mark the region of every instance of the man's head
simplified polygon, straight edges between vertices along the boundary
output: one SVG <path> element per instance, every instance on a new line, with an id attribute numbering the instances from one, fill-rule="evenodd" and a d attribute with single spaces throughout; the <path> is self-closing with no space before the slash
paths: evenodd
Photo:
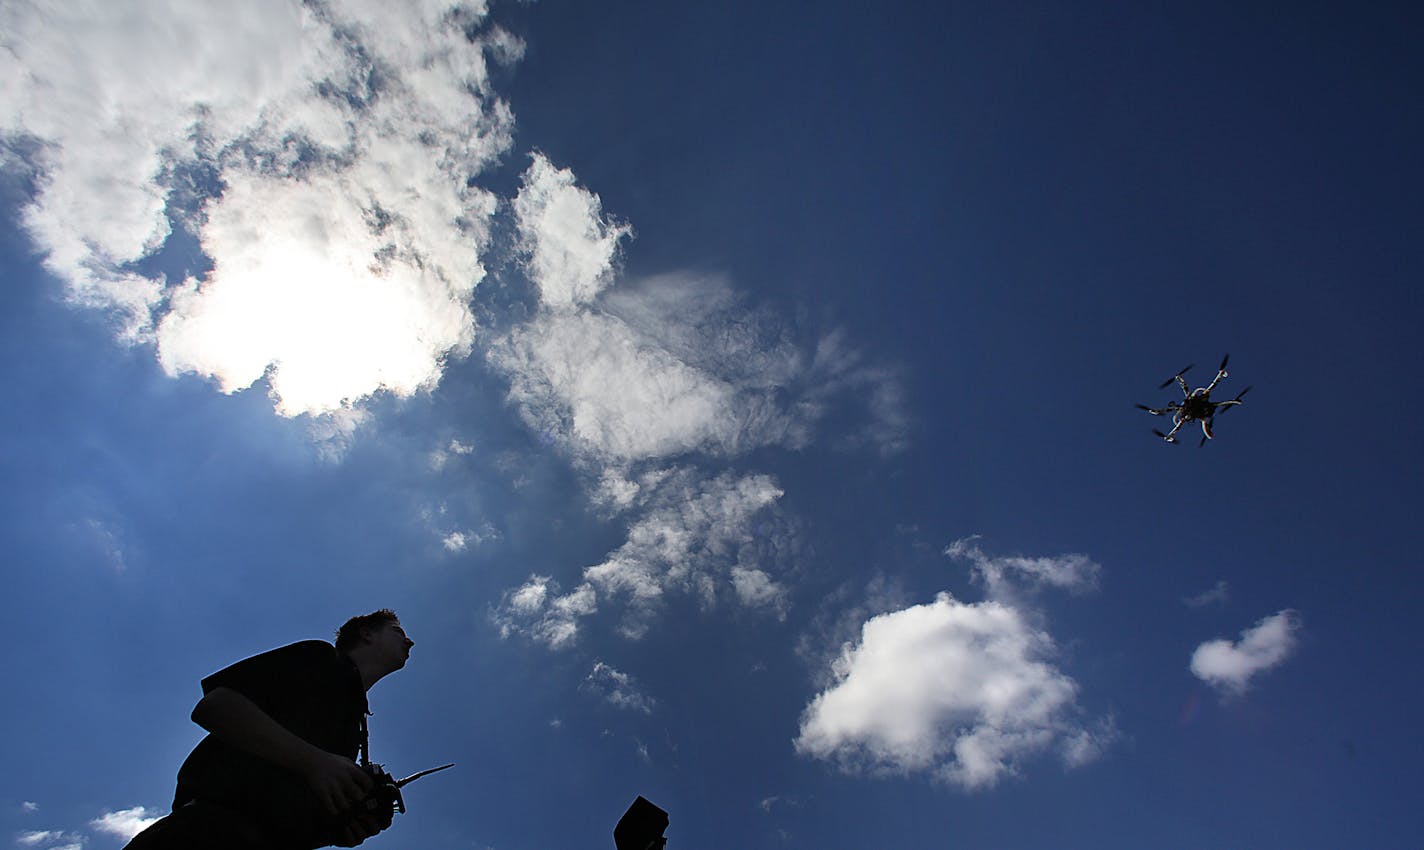
<path id="1" fill-rule="evenodd" d="M 404 666 L 414 642 L 406 634 L 394 612 L 384 609 L 372 613 L 352 618 L 337 631 L 336 649 L 349 657 L 356 665 L 367 688 L 386 675 Z"/>
<path id="2" fill-rule="evenodd" d="M 399 620 L 396 614 L 389 609 L 381 609 L 371 613 L 352 617 L 336 631 L 335 648 L 340 652 L 349 653 L 357 647 L 371 640 L 377 631 L 393 624 L 399 625 Z"/>

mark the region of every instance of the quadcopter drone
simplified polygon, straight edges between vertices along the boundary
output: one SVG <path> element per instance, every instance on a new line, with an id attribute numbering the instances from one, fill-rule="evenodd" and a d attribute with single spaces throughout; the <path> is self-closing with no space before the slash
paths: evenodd
<path id="1" fill-rule="evenodd" d="M 1222 360 L 1215 377 L 1208 386 L 1191 389 L 1182 377 L 1194 364 L 1189 365 L 1161 384 L 1158 389 L 1165 388 L 1175 381 L 1180 386 L 1185 398 L 1180 401 L 1169 401 L 1165 408 L 1153 408 L 1140 404 L 1135 406 L 1155 416 L 1172 415 L 1173 427 L 1167 434 L 1156 429 L 1152 432 L 1168 443 L 1176 444 L 1176 433 L 1187 423 L 1195 421 L 1200 422 L 1203 435 L 1200 446 L 1204 446 L 1207 440 L 1213 437 L 1212 425 L 1217 414 L 1242 403 L 1242 397 L 1253 387 L 1247 386 L 1234 399 L 1223 401 L 1212 401 L 1210 395 L 1220 381 L 1227 376 L 1226 366 L 1229 358 L 1229 353 Z"/>

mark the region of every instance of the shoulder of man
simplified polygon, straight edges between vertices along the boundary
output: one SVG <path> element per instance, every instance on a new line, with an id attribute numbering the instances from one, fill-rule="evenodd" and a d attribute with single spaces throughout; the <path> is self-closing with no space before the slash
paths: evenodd
<path id="1" fill-rule="evenodd" d="M 333 662 L 337 657 L 337 652 L 332 644 L 316 639 L 297 642 L 263 652 L 237 662 L 204 678 L 200 683 L 205 694 L 219 687 L 229 687 L 245 692 L 254 682 L 302 675 L 303 671 Z"/>

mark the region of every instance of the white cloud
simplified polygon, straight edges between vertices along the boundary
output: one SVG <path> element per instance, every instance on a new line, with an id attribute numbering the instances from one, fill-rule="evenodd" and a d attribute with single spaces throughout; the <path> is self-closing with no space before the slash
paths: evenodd
<path id="1" fill-rule="evenodd" d="M 21 805 L 22 812 L 31 813 L 39 810 L 39 805 L 32 801 L 24 801 Z"/>
<path id="2" fill-rule="evenodd" d="M 22 831 L 16 838 L 18 845 L 26 847 L 35 847 L 46 842 L 64 840 L 65 834 L 61 832 L 46 830 Z"/>
<path id="3" fill-rule="evenodd" d="M 113 835 L 127 842 L 161 817 L 161 813 L 151 812 L 141 806 L 109 812 L 90 822 L 90 826 L 101 832 Z"/>
<path id="4" fill-rule="evenodd" d="M 943 592 L 933 602 L 874 617 L 864 624 L 858 644 L 846 644 L 834 667 L 835 683 L 813 700 L 804 713 L 795 747 L 800 754 L 836 761 L 846 769 L 901 773 L 928 773 L 967 789 L 986 788 L 1017 772 L 1023 760 L 1046 751 L 1056 751 L 1067 766 L 1081 764 L 1111 733 L 1108 727 L 1091 730 L 1078 721 L 1076 683 L 1050 663 L 1055 648 L 1049 635 L 1031 627 L 1019 610 L 999 602 L 964 603 Z"/>
<path id="5" fill-rule="evenodd" d="M 597 695 L 616 707 L 651 715 L 655 704 L 654 700 L 642 693 L 631 676 L 616 669 L 601 661 L 597 661 L 583 683 L 583 688 Z"/>
<path id="6" fill-rule="evenodd" d="M 449 534 L 442 540 L 442 544 L 447 551 L 452 552 L 464 551 L 467 547 L 468 543 L 465 533 L 457 531 Z"/>
<path id="7" fill-rule="evenodd" d="M 155 340 L 165 369 L 208 376 L 230 393 L 265 377 L 281 414 L 337 414 L 377 391 L 408 395 L 438 382 L 445 360 L 468 352 L 474 325 L 466 304 L 484 272 L 480 261 L 496 199 L 472 180 L 509 147 L 513 116 L 489 90 L 487 60 L 512 61 L 522 52 L 517 40 L 491 26 L 468 38 L 487 13 L 485 2 L 426 2 L 398 8 L 368 0 L 336 0 L 316 6 L 288 0 L 264 0 L 211 7 L 152 0 L 84 7 L 32 0 L 0 9 L 0 135 L 37 140 L 38 192 L 24 212 L 25 225 L 75 302 L 111 312 L 127 340 Z M 171 287 L 153 263 L 174 225 L 194 233 L 214 267 L 205 275 Z"/>
<path id="8" fill-rule="evenodd" d="M 988 556 L 976 542 L 978 535 L 953 542 L 943 553 L 951 558 L 970 562 L 974 579 L 984 583 L 991 599 L 1010 595 L 1021 585 L 1031 589 L 1046 586 L 1077 592 L 1084 592 L 1096 589 L 1101 567 L 1085 555 L 1073 553 L 1050 557 Z"/>
<path id="9" fill-rule="evenodd" d="M 568 308 L 588 302 L 609 283 L 620 240 L 631 235 L 631 227 L 604 218 L 599 196 L 576 185 L 574 175 L 570 170 L 556 168 L 542 153 L 534 153 L 530 166 L 523 175 L 523 186 L 512 203 L 519 235 L 518 248 L 525 256 L 525 265 L 530 277 L 539 288 L 542 303 L 553 308 Z"/>
<path id="10" fill-rule="evenodd" d="M 1296 647 L 1301 626 L 1298 614 L 1289 608 L 1262 619 L 1254 626 L 1242 632 L 1240 640 L 1234 643 L 1224 639 L 1207 641 L 1198 646 L 1191 657 L 1190 670 L 1196 677 L 1229 695 L 1239 695 L 1245 692 L 1252 678 L 1283 663 Z"/>
<path id="11" fill-rule="evenodd" d="M 558 596 L 556 584 L 546 577 L 533 575 L 525 584 L 505 596 L 494 617 L 504 637 L 521 632 L 556 647 L 569 646 L 578 634 L 578 620 L 595 612 L 599 602 L 622 602 L 624 609 L 619 632 L 633 640 L 644 636 L 666 594 L 690 595 L 709 608 L 728 595 L 741 604 L 782 616 L 787 603 L 784 589 L 765 571 L 782 565 L 782 549 L 793 544 L 780 525 L 764 514 L 783 494 L 772 478 L 762 475 L 736 476 L 728 472 L 711 478 L 686 470 L 649 477 L 660 482 L 644 513 L 629 527 L 626 542 L 599 563 L 583 570 L 581 583 L 566 596 Z"/>

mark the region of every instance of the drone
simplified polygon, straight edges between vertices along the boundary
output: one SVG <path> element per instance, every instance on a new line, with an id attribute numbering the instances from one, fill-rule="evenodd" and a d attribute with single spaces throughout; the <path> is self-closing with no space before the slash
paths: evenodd
<path id="1" fill-rule="evenodd" d="M 1167 434 L 1155 428 L 1152 432 L 1169 444 L 1177 443 L 1176 433 L 1187 423 L 1195 421 L 1200 423 L 1203 434 L 1200 446 L 1204 446 L 1209 439 L 1213 438 L 1213 423 L 1216 415 L 1242 403 L 1242 397 L 1253 387 L 1247 386 L 1233 399 L 1222 401 L 1212 401 L 1210 395 L 1222 379 L 1228 376 L 1226 368 L 1229 357 L 1228 353 L 1222 360 L 1215 377 L 1207 386 L 1191 389 L 1182 376 L 1195 365 L 1190 364 L 1162 383 L 1158 389 L 1164 389 L 1175 381 L 1184 393 L 1184 399 L 1180 401 L 1169 401 L 1165 408 L 1153 408 L 1140 404 L 1135 406 L 1155 416 L 1172 415 L 1173 428 Z"/>

